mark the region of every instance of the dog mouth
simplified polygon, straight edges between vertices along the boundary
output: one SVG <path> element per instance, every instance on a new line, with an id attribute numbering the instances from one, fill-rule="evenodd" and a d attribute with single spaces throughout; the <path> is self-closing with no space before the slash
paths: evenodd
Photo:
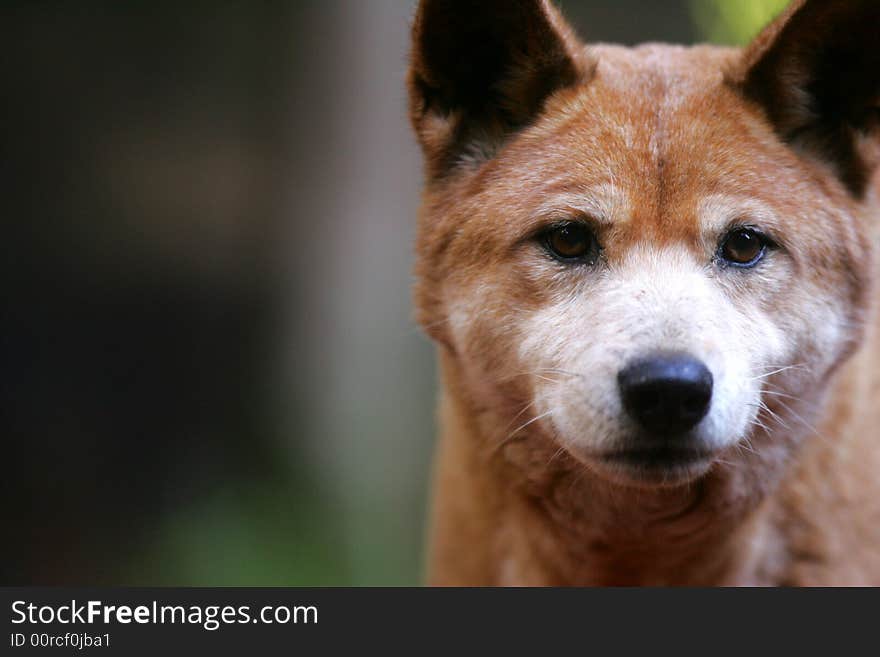
<path id="1" fill-rule="evenodd" d="M 614 479 L 627 483 L 647 485 L 675 485 L 689 482 L 706 473 L 715 461 L 716 453 L 704 449 L 673 446 L 636 448 L 611 451 L 593 455 L 590 460 Z"/>

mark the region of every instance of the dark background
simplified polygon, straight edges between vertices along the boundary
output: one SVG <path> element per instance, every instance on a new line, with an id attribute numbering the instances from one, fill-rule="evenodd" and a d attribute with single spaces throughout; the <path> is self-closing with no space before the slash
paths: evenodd
<path id="1" fill-rule="evenodd" d="M 432 441 L 435 380 L 432 350 L 410 319 L 411 249 L 420 183 L 420 159 L 405 118 L 404 78 L 412 2 L 399 0 L 318 0 L 281 3 L 88 3 L 4 2 L 0 15 L 4 119 L 2 129 L 3 233 L 0 267 L 0 430 L 3 442 L 1 584 L 267 585 L 412 584 L 420 582 Z M 564 1 L 561 8 L 586 39 L 632 43 L 644 40 L 742 42 L 781 4 L 780 0 Z"/>

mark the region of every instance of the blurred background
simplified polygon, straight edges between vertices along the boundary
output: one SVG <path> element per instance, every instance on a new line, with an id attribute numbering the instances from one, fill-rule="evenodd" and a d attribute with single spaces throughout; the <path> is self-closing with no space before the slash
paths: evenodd
<path id="1" fill-rule="evenodd" d="M 410 320 L 411 246 L 421 181 L 421 161 L 407 124 L 404 89 L 411 0 L 302 0 L 281 2 L 153 3 L 59 3 L 6 1 L 2 8 L 4 110 L 2 172 L 5 201 L 0 277 L 3 300 L 0 327 L 0 430 L 4 444 L 0 584 L 193 585 L 410 585 L 421 583 L 436 387 L 432 347 Z M 564 0 L 559 5 L 584 38 L 633 44 L 642 41 L 743 43 L 784 4 L 784 0 Z"/>

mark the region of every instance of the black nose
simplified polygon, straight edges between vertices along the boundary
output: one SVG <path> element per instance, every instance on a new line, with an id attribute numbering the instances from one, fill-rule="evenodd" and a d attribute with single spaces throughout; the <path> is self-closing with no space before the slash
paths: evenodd
<path id="1" fill-rule="evenodd" d="M 624 407 L 631 417 L 650 433 L 661 435 L 680 434 L 696 426 L 707 413 L 711 402 L 713 379 L 710 370 L 699 360 L 685 353 L 658 353 L 636 360 L 619 372 L 618 381 Z"/>

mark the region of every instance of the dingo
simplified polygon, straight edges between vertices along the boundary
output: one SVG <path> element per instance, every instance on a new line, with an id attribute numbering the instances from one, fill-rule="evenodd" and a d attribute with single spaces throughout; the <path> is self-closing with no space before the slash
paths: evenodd
<path id="1" fill-rule="evenodd" d="M 873 259 L 880 223 L 880 183 L 872 175 L 880 158 L 880 5 L 876 0 L 808 0 L 794 3 L 744 50 L 710 47 L 581 45 L 550 2 L 537 0 L 422 0 L 415 19 L 409 84 L 411 119 L 426 158 L 426 185 L 419 227 L 416 299 L 420 323 L 437 344 L 442 374 L 442 437 L 438 451 L 429 582 L 446 585 L 880 585 L 880 325 Z"/>

